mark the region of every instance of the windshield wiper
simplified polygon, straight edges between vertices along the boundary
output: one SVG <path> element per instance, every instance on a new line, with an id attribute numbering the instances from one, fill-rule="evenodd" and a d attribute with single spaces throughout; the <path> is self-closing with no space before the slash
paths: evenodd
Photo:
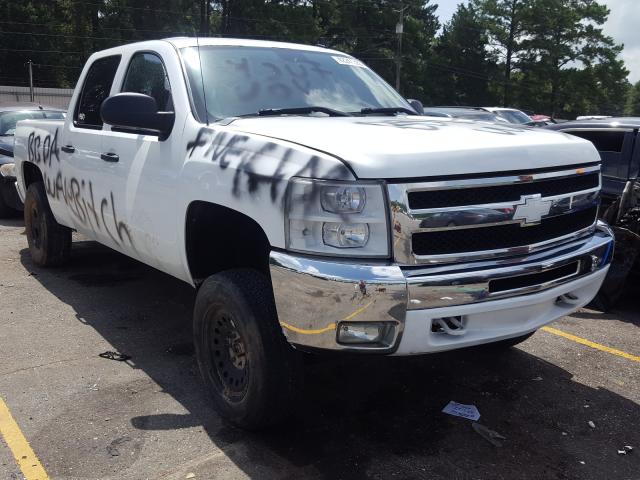
<path id="1" fill-rule="evenodd" d="M 409 115 L 418 115 L 414 110 L 404 107 L 388 107 L 374 108 L 369 107 L 363 108 L 360 111 L 361 114 L 386 114 L 405 113 Z"/>
<path id="2" fill-rule="evenodd" d="M 306 106 L 304 107 L 290 108 L 268 109 L 258 110 L 258 116 L 275 116 L 291 114 L 293 115 L 298 114 L 307 114 L 317 112 L 326 114 L 330 116 L 338 116 L 342 117 L 346 116 L 350 116 L 348 113 L 326 107 L 318 106 Z"/>

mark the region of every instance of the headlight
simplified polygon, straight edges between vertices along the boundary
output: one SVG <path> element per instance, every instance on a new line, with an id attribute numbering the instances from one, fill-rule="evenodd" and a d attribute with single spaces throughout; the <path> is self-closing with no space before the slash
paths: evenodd
<path id="1" fill-rule="evenodd" d="M 349 185 L 347 186 L 321 186 L 321 203 L 324 210 L 328 212 L 337 213 L 361 213 L 366 203 L 366 192 L 364 188 Z"/>
<path id="2" fill-rule="evenodd" d="M 342 248 L 346 248 L 363 247 L 367 244 L 369 236 L 369 229 L 368 224 L 362 223 L 353 224 L 349 223 L 325 222 L 323 225 L 323 240 L 326 245 Z"/>
<path id="3" fill-rule="evenodd" d="M 15 163 L 7 163 L 0 166 L 0 174 L 4 177 L 16 177 L 15 170 Z"/>
<path id="4" fill-rule="evenodd" d="M 343 182 L 307 179 L 303 178 L 293 178 L 288 189 L 286 226 L 287 230 L 287 249 L 307 253 L 368 257 L 389 257 L 389 233 L 387 223 L 387 212 L 383 184 L 379 182 Z"/>

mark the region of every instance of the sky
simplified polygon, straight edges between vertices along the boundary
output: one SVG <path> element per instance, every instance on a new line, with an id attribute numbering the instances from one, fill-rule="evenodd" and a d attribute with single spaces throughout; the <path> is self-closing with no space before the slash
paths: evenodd
<path id="1" fill-rule="evenodd" d="M 640 0 L 599 0 L 600 4 L 605 4 L 611 12 L 607 21 L 603 27 L 604 33 L 612 37 L 617 44 L 625 44 L 621 56 L 625 63 L 626 67 L 630 72 L 628 80 L 634 84 L 640 80 Z M 441 23 L 448 22 L 461 0 L 436 0 L 432 2 L 438 5 L 437 14 Z"/>

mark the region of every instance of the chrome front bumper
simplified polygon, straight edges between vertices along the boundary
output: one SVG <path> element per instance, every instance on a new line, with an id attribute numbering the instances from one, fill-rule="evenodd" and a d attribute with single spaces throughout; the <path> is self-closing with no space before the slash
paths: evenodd
<path id="1" fill-rule="evenodd" d="M 462 315 L 473 310 L 474 315 L 495 310 L 500 305 L 517 303 L 520 310 L 525 311 L 527 304 L 538 304 L 544 298 L 553 304 L 554 298 L 546 298 L 553 292 L 578 296 L 567 308 L 543 309 L 547 314 L 541 316 L 534 312 L 537 318 L 535 325 L 520 318 L 517 324 L 500 332 L 501 337 L 522 335 L 591 301 L 602 282 L 613 253 L 613 234 L 604 223 L 599 222 L 595 236 L 524 257 L 432 267 L 402 267 L 395 265 L 360 263 L 291 255 L 280 251 L 271 251 L 270 272 L 279 319 L 283 332 L 290 343 L 301 348 L 392 353 L 396 351 L 407 352 L 406 348 L 400 348 L 407 318 L 431 318 L 435 312 L 444 312 L 448 316 Z M 341 322 L 385 322 L 395 325 L 394 335 L 385 345 L 344 345 L 337 342 L 337 334 Z M 413 345 L 409 353 L 425 353 L 465 345 L 463 338 L 450 342 L 431 342 L 426 338 L 422 352 Z M 575 265 L 575 270 L 552 280 L 545 280 L 545 274 Z M 477 344 L 498 340 L 497 336 L 477 335 Z M 534 284 L 523 285 L 522 279 L 536 278 Z M 422 334 L 427 337 L 431 335 L 429 323 Z M 494 288 L 496 281 L 500 281 L 500 288 Z"/>

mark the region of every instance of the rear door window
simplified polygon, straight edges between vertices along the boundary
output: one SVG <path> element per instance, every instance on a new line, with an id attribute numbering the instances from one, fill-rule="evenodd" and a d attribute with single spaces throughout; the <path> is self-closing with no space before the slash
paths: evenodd
<path id="1" fill-rule="evenodd" d="M 113 82 L 120 60 L 120 55 L 106 57 L 95 60 L 89 69 L 78 101 L 74 117 L 74 123 L 76 127 L 96 129 L 101 129 L 103 124 L 100 114 L 100 108 L 104 100 L 109 96 Z"/>
<path id="2" fill-rule="evenodd" d="M 622 131 L 608 130 L 593 130 L 591 131 L 577 131 L 569 132 L 574 135 L 583 138 L 592 142 L 598 151 L 602 152 L 603 151 L 621 153 L 626 132 Z"/>
<path id="3" fill-rule="evenodd" d="M 602 161 L 602 174 L 605 176 L 627 180 L 629 173 L 632 140 L 630 132 L 620 130 L 604 129 L 602 130 L 582 130 L 568 131 L 565 132 L 583 138 L 592 142 L 600 154 Z"/>

